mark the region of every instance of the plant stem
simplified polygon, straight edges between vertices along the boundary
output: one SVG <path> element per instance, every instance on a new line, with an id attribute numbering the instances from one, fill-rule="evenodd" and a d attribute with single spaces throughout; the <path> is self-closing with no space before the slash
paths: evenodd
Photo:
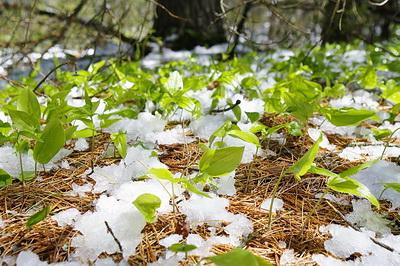
<path id="1" fill-rule="evenodd" d="M 23 183 L 24 181 L 24 173 L 22 159 L 22 154 L 21 152 L 17 153 L 19 154 L 19 160 L 21 175 L 21 179 Z"/>
<path id="2" fill-rule="evenodd" d="M 171 190 L 172 194 L 171 197 L 173 208 L 173 213 L 176 214 L 177 210 L 177 204 L 176 206 L 175 196 L 174 185 L 175 184 L 171 183 Z"/>
<path id="3" fill-rule="evenodd" d="M 248 185 L 250 181 L 251 176 L 254 164 L 254 160 L 256 157 L 258 153 L 259 148 L 257 145 L 256 150 L 256 151 L 253 157 L 253 161 L 250 162 L 250 166 L 248 172 L 248 174 L 246 182 L 245 192 L 249 191 L 248 190 Z"/>
<path id="4" fill-rule="evenodd" d="M 389 143 L 392 138 L 396 132 L 400 130 L 400 127 L 398 128 L 391 133 L 387 141 L 386 140 L 385 146 L 380 157 L 380 160 L 382 160 L 385 152 L 386 152 L 386 150 L 389 145 Z"/>
<path id="5" fill-rule="evenodd" d="M 286 174 L 286 169 L 282 169 L 281 173 L 277 181 L 274 186 L 272 193 L 272 197 L 271 202 L 269 208 L 269 216 L 268 225 L 268 229 L 271 230 L 272 220 L 272 211 L 274 200 L 280 184 L 284 175 Z"/>
<path id="6" fill-rule="evenodd" d="M 384 193 L 387 189 L 388 188 L 384 188 L 380 194 L 378 198 L 378 200 L 381 200 L 381 198 Z"/>

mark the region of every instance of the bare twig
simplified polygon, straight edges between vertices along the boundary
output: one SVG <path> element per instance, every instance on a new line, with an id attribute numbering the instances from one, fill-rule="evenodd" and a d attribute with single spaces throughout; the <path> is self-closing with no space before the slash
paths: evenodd
<path id="1" fill-rule="evenodd" d="M 107 228 L 107 230 L 112 236 L 114 240 L 118 246 L 119 249 L 122 254 L 123 252 L 122 246 L 120 242 L 116 237 L 113 232 L 107 221 L 104 221 L 105 224 Z"/>

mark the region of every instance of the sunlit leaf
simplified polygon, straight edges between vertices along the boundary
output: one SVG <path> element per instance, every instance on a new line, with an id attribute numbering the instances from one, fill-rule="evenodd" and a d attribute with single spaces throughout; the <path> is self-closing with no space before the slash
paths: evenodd
<path id="1" fill-rule="evenodd" d="M 133 205 L 139 210 L 144 217 L 146 221 L 146 222 L 151 223 L 155 222 L 156 218 L 156 211 L 161 205 L 161 201 L 159 197 L 155 195 L 148 193 L 144 193 L 139 196 L 133 201 Z"/>
<path id="2" fill-rule="evenodd" d="M 241 266 L 268 266 L 272 265 L 271 263 L 267 261 L 260 257 L 256 256 L 249 251 L 242 249 L 235 249 L 231 251 L 217 256 L 208 257 L 208 259 L 216 265 L 219 266 L 236 266 L 234 265 Z"/>
<path id="3" fill-rule="evenodd" d="M 45 206 L 45 207 L 31 216 L 26 223 L 26 225 L 29 229 L 30 228 L 34 225 L 42 221 L 47 217 L 51 210 L 51 206 Z"/>
<path id="4" fill-rule="evenodd" d="M 302 176 L 306 174 L 309 170 L 311 167 L 318 152 L 320 143 L 321 143 L 323 138 L 321 134 L 318 139 L 308 151 L 295 163 L 290 167 L 288 169 L 289 172 L 293 173 L 295 178 L 298 180 L 300 180 Z"/>

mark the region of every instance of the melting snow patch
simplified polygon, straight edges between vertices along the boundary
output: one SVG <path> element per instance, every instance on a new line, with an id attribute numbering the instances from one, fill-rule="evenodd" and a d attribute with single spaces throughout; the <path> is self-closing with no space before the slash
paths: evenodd
<path id="1" fill-rule="evenodd" d="M 229 204 L 228 200 L 224 198 L 220 198 L 210 194 L 211 198 L 201 197 L 197 195 L 192 195 L 190 199 L 181 203 L 180 204 L 180 209 L 182 213 L 186 215 L 186 220 L 190 226 L 194 226 L 206 223 L 211 226 L 218 226 L 225 222 L 230 223 L 224 227 L 224 231 L 230 236 L 222 238 L 215 236 L 215 238 L 209 238 L 206 242 L 207 246 L 210 242 L 217 241 L 222 241 L 226 244 L 236 246 L 240 245 L 242 239 L 247 237 L 252 232 L 253 228 L 251 221 L 247 219 L 244 215 L 231 213 L 226 210 Z"/>
<path id="2" fill-rule="evenodd" d="M 225 176 L 222 176 L 216 179 L 218 187 L 217 193 L 220 195 L 225 195 L 232 196 L 236 193 L 235 182 L 235 172 Z"/>
<path id="3" fill-rule="evenodd" d="M 145 220 L 138 210 L 133 206 L 131 202 L 119 200 L 113 197 L 108 197 L 103 195 L 99 199 L 96 205 L 96 211 L 93 212 L 89 211 L 84 214 L 76 221 L 74 229 L 79 231 L 83 234 L 73 238 L 70 245 L 76 249 L 74 256 L 81 259 L 95 260 L 97 256 L 104 252 L 108 254 L 112 254 L 116 252 L 120 252 L 118 245 L 104 223 L 107 222 L 116 238 L 118 239 L 122 247 L 123 255 L 125 259 L 134 254 L 136 246 L 141 242 L 141 232 L 145 225 Z"/>
<path id="4" fill-rule="evenodd" d="M 400 200 L 399 193 L 393 190 L 389 189 L 384 192 L 381 197 L 381 194 L 384 189 L 384 183 L 400 183 L 400 167 L 394 163 L 385 161 L 379 161 L 368 168 L 361 171 L 352 177 L 368 187 L 368 188 L 375 197 L 387 200 L 391 202 L 393 208 L 400 208 Z"/>
<path id="5" fill-rule="evenodd" d="M 241 163 L 249 163 L 253 161 L 254 156 L 255 156 L 257 151 L 257 147 L 253 144 L 242 140 L 240 139 L 229 136 L 226 136 L 224 140 L 224 141 L 228 147 L 235 146 L 239 147 L 243 146 L 244 148 L 244 150 L 242 158 Z"/>
<path id="6" fill-rule="evenodd" d="M 384 144 L 380 145 L 372 145 L 360 146 L 348 147 L 344 148 L 340 154 L 339 152 L 339 157 L 351 161 L 364 160 L 362 159 L 370 160 L 380 158 L 384 150 Z M 398 147 L 387 147 L 384 154 L 384 158 L 392 157 L 396 157 L 400 156 L 400 148 Z"/>
<path id="7" fill-rule="evenodd" d="M 84 197 L 86 192 L 91 192 L 92 188 L 93 190 L 93 185 L 89 183 L 87 183 L 83 185 L 80 186 L 73 182 L 72 187 L 71 195 L 78 195 L 80 197 Z"/>
<path id="8" fill-rule="evenodd" d="M 327 120 L 323 117 L 319 116 L 320 117 L 316 117 L 310 118 L 310 122 L 321 130 L 326 133 L 332 134 L 336 134 L 344 136 L 354 136 L 356 133 L 356 127 L 354 126 L 343 126 L 339 127 L 334 125 Z"/>
<path id="9" fill-rule="evenodd" d="M 59 226 L 72 225 L 75 223 L 75 222 L 80 216 L 81 215 L 79 211 L 75 208 L 71 208 L 57 213 L 51 217 L 57 222 Z"/>
<path id="10" fill-rule="evenodd" d="M 47 262 L 41 261 L 40 262 L 39 256 L 31 251 L 27 250 L 29 251 L 24 251 L 20 252 L 16 260 L 16 266 L 49 266 L 47 265 L 56 266 L 82 266 L 82 264 L 78 262 L 65 262 L 48 264 Z"/>
<path id="11" fill-rule="evenodd" d="M 156 195 L 160 198 L 161 202 L 160 208 L 158 208 L 158 212 L 163 213 L 167 212 L 172 211 L 172 207 L 170 204 L 170 195 L 172 195 L 172 185 L 167 181 L 158 180 L 150 179 L 151 180 L 136 182 L 130 182 L 122 184 L 113 194 L 116 198 L 130 202 L 134 201 L 137 197 L 144 193 L 150 193 Z M 175 184 L 174 187 L 174 191 L 175 195 L 179 195 L 184 191 L 179 185 Z"/>
<path id="12" fill-rule="evenodd" d="M 372 93 L 371 93 L 364 90 L 357 90 L 351 94 L 347 94 L 347 95 L 339 99 L 336 99 L 330 100 L 330 104 L 332 107 L 339 108 L 348 107 L 350 106 L 356 109 L 362 109 L 377 110 L 379 106 L 378 99 L 379 98 Z"/>
<path id="13" fill-rule="evenodd" d="M 173 256 L 167 259 L 161 258 L 156 262 L 147 264 L 150 266 L 175 266 L 179 265 L 181 258 L 177 256 Z"/>
<path id="14" fill-rule="evenodd" d="M 89 147 L 89 145 L 86 139 L 84 138 L 79 138 L 75 143 L 74 150 L 79 151 L 84 151 L 88 149 Z"/>
<path id="15" fill-rule="evenodd" d="M 114 124 L 105 131 L 112 133 L 119 132 L 126 132 L 127 137 L 128 141 L 135 141 L 139 139 L 145 142 L 155 143 L 154 133 L 158 133 L 163 132 L 164 128 L 167 122 L 147 112 L 143 112 L 139 114 L 137 119 L 123 119 Z"/>
<path id="16" fill-rule="evenodd" d="M 353 200 L 352 202 L 353 208 L 353 212 L 346 215 L 345 217 L 347 221 L 356 226 L 360 227 L 382 234 L 386 234 L 390 233 L 390 228 L 387 226 L 389 222 L 382 217 L 378 214 L 372 211 L 370 203 L 366 200 Z"/>
<path id="17" fill-rule="evenodd" d="M 166 144 L 164 145 L 179 143 L 189 143 L 194 141 L 194 139 L 188 136 L 187 135 L 189 130 L 188 129 L 184 129 L 180 124 L 172 129 L 167 130 L 160 132 L 154 133 L 147 135 L 147 139 L 157 143 L 160 144 Z"/>
<path id="18" fill-rule="evenodd" d="M 166 168 L 166 166 L 159 161 L 157 157 L 152 157 L 152 151 L 139 147 L 130 147 L 127 152 L 127 156 L 118 165 L 116 164 L 103 167 L 95 167 L 93 173 L 89 176 L 96 181 L 93 191 L 96 193 L 106 191 L 110 192 L 118 188 L 122 184 L 132 180 L 132 179 L 145 174 L 149 168 L 155 167 L 160 168 Z"/>
<path id="19" fill-rule="evenodd" d="M 332 234 L 332 238 L 324 242 L 325 249 L 338 259 L 332 257 L 319 254 L 313 256 L 313 260 L 321 266 L 344 265 L 342 266 L 359 265 L 357 266 L 365 265 L 369 266 L 384 265 L 400 265 L 400 256 L 398 252 L 400 242 L 399 238 L 392 235 L 386 237 L 378 240 L 384 243 L 390 242 L 396 251 L 392 252 L 374 243 L 369 237 L 374 237 L 374 232 L 369 231 L 359 232 L 351 228 L 342 226 L 340 225 L 332 224 L 327 226 L 323 226 L 320 228 L 320 232 Z M 359 254 L 362 255 L 354 260 L 348 260 L 354 254 Z"/>
<path id="20" fill-rule="evenodd" d="M 321 193 L 317 193 L 315 196 L 315 198 L 320 198 L 324 195 L 324 199 L 328 200 L 334 203 L 342 205 L 349 205 L 349 200 L 344 195 L 340 197 L 338 197 L 332 194 L 328 193 L 327 194 Z"/>
<path id="21" fill-rule="evenodd" d="M 203 139 L 209 139 L 210 136 L 227 120 L 227 117 L 222 114 L 217 114 L 219 115 L 207 115 L 203 116 L 197 120 L 191 122 L 189 126 L 194 135 L 199 137 Z"/>
<path id="22" fill-rule="evenodd" d="M 295 254 L 293 249 L 287 249 L 283 251 L 283 253 L 280 258 L 280 265 L 295 265 L 296 263 L 296 259 Z"/>
<path id="23" fill-rule="evenodd" d="M 309 128 L 308 130 L 308 134 L 313 141 L 317 141 L 321 134 L 322 134 L 322 142 L 320 143 L 320 147 L 324 148 L 330 151 L 334 151 L 336 148 L 336 146 L 330 143 L 325 134 L 320 130 L 313 128 Z"/>
<path id="24" fill-rule="evenodd" d="M 283 210 L 283 200 L 279 199 L 280 198 L 276 198 L 273 200 L 272 213 L 276 213 L 278 211 Z M 260 208 L 269 211 L 272 199 L 271 198 L 267 198 L 269 199 L 264 200 L 261 205 Z"/>
<path id="25" fill-rule="evenodd" d="M 18 155 L 12 147 L 8 146 L 2 146 L 0 149 L 0 169 L 2 169 L 14 177 L 18 177 L 20 174 L 20 168 Z M 31 153 L 23 153 L 22 156 L 22 163 L 24 171 L 35 171 L 35 162 L 33 158 Z M 69 155 L 72 151 L 65 149 L 61 149 L 54 157 L 46 166 L 47 169 L 57 167 L 56 162 Z"/>

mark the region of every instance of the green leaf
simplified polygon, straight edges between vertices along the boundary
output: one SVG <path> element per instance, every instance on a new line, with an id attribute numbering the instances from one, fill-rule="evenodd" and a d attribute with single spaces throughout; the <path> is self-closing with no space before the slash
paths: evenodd
<path id="1" fill-rule="evenodd" d="M 210 147 L 216 138 L 219 137 L 221 138 L 226 136 L 227 132 L 231 129 L 232 129 L 232 122 L 228 120 L 229 121 L 224 122 L 224 124 L 218 128 L 218 129 L 213 132 L 209 138 L 209 143 Z"/>
<path id="2" fill-rule="evenodd" d="M 369 119 L 377 118 L 376 117 L 376 113 L 373 111 L 364 109 L 344 108 L 326 108 L 322 110 L 322 112 L 327 119 L 333 124 L 337 126 L 348 126 L 357 125 L 363 121 Z"/>
<path id="3" fill-rule="evenodd" d="M 24 171 L 17 177 L 20 181 L 24 182 L 33 180 L 36 176 L 36 175 L 35 171 Z"/>
<path id="4" fill-rule="evenodd" d="M 232 107 L 232 111 L 235 116 L 236 120 L 239 121 L 241 120 L 241 112 L 242 112 L 240 107 L 241 106 L 237 105 L 233 108 Z"/>
<path id="5" fill-rule="evenodd" d="M 84 129 L 80 130 L 78 130 L 73 132 L 72 137 L 73 139 L 86 138 L 87 138 L 98 135 L 98 133 L 91 129 L 87 128 Z"/>
<path id="6" fill-rule="evenodd" d="M 224 148 L 218 149 L 213 152 L 207 152 L 207 159 L 202 163 L 200 167 L 200 171 L 205 173 L 211 176 L 222 176 L 234 171 L 239 165 L 241 161 L 244 151 L 244 147 L 228 147 Z"/>
<path id="7" fill-rule="evenodd" d="M 288 123 L 286 127 L 290 135 L 295 136 L 301 136 L 303 134 L 302 130 L 302 126 L 297 121 L 293 121 L 289 123 Z"/>
<path id="8" fill-rule="evenodd" d="M 388 129 L 380 129 L 374 128 L 373 127 L 372 132 L 374 136 L 377 140 L 381 140 L 385 138 L 390 136 L 392 133 L 392 131 Z"/>
<path id="9" fill-rule="evenodd" d="M 26 226 L 29 228 L 43 220 L 47 217 L 51 210 L 51 206 L 45 206 L 45 207 L 31 216 L 26 223 Z"/>
<path id="10" fill-rule="evenodd" d="M 323 138 L 321 134 L 318 139 L 308 151 L 294 164 L 290 167 L 288 169 L 289 172 L 293 173 L 295 178 L 298 180 L 309 171 L 318 152 L 320 143 L 321 143 Z"/>
<path id="11" fill-rule="evenodd" d="M 2 169 L 0 169 L 0 188 L 6 187 L 7 186 L 11 184 L 12 184 L 12 179 L 11 175 L 10 175 L 5 171 Z"/>
<path id="12" fill-rule="evenodd" d="M 210 198 L 210 197 L 207 193 L 200 190 L 193 184 L 188 180 L 184 178 L 180 178 L 182 179 L 179 179 L 179 183 L 182 184 L 183 187 L 189 191 L 198 195 L 199 195 Z"/>
<path id="13" fill-rule="evenodd" d="M 125 158 L 127 154 L 127 141 L 126 134 L 122 132 L 118 132 L 120 133 L 114 133 L 110 135 L 112 142 L 113 140 L 114 145 L 118 151 L 122 158 Z"/>
<path id="14" fill-rule="evenodd" d="M 338 192 L 345 193 L 365 198 L 370 201 L 373 205 L 379 208 L 379 202 L 376 198 L 369 190 L 366 186 L 356 180 L 349 177 L 336 176 L 328 179 L 327 186 L 331 189 Z"/>
<path id="15" fill-rule="evenodd" d="M 367 67 L 364 72 L 360 78 L 361 85 L 365 87 L 367 89 L 372 89 L 376 87 L 377 86 L 378 78 L 378 77 L 375 70 L 372 66 Z"/>
<path id="16" fill-rule="evenodd" d="M 251 143 L 257 146 L 258 148 L 260 145 L 260 144 L 259 140 L 256 135 L 250 132 L 246 132 L 241 130 L 234 129 L 229 131 L 228 130 L 228 135 L 232 136 L 233 137 L 238 138 L 246 142 Z"/>
<path id="17" fill-rule="evenodd" d="M 9 108 L 8 113 L 10 116 L 15 127 L 21 130 L 33 131 L 38 128 L 39 128 L 40 124 L 38 119 L 36 119 L 31 115 L 30 114 L 23 111 L 19 111 L 10 109 Z"/>
<path id="18" fill-rule="evenodd" d="M 144 193 L 137 197 L 135 201 L 133 201 L 133 205 L 139 210 L 144 217 L 147 223 L 152 223 L 156 221 L 156 210 L 161 206 L 161 202 L 160 198 L 155 195 L 148 193 Z"/>
<path id="19" fill-rule="evenodd" d="M 181 252 L 186 253 L 191 251 L 197 249 L 197 246 L 189 244 L 186 244 L 176 243 L 167 248 L 169 250 L 176 253 Z"/>
<path id="20" fill-rule="evenodd" d="M 396 190 L 394 191 L 400 192 L 400 183 L 384 183 L 384 189 L 387 190 L 385 189 L 389 189 Z"/>
<path id="21" fill-rule="evenodd" d="M 261 115 L 257 112 L 245 112 L 247 116 L 251 123 L 253 123 L 259 120 L 260 116 Z"/>
<path id="22" fill-rule="evenodd" d="M 231 251 L 220 255 L 209 257 L 207 258 L 217 266 L 268 266 L 272 265 L 271 263 L 267 261 L 260 257 L 256 256 L 250 252 L 246 250 L 242 249 L 235 249 Z"/>
<path id="23" fill-rule="evenodd" d="M 334 173 L 327 169 L 322 168 L 312 165 L 309 170 L 308 172 L 311 173 L 320 175 L 330 177 L 335 177 L 339 176 L 338 174 Z"/>
<path id="24" fill-rule="evenodd" d="M 210 165 L 214 157 L 216 150 L 214 149 L 207 148 L 207 150 L 205 151 L 200 159 L 199 164 L 199 168 L 200 172 L 204 172 Z"/>
<path id="25" fill-rule="evenodd" d="M 18 99 L 17 106 L 19 111 L 22 111 L 31 115 L 34 119 L 39 120 L 41 115 L 40 105 L 37 99 L 35 94 L 29 89 L 22 89 L 18 97 Z"/>
<path id="26" fill-rule="evenodd" d="M 158 179 L 165 180 L 170 181 L 168 182 L 174 183 L 178 182 L 179 179 L 175 178 L 174 176 L 168 169 L 164 168 L 151 168 L 148 170 L 148 174 L 152 175 Z"/>
<path id="27" fill-rule="evenodd" d="M 375 159 L 356 166 L 350 168 L 344 171 L 339 174 L 342 177 L 348 177 L 356 174 L 360 171 L 364 169 L 368 168 L 377 162 L 378 162 L 378 159 Z"/>
<path id="28" fill-rule="evenodd" d="M 42 133 L 39 140 L 36 144 L 33 151 L 33 157 L 36 162 L 43 164 L 48 163 L 60 150 L 64 146 L 65 142 L 65 136 L 64 129 L 59 120 L 54 119 L 48 123 Z"/>

